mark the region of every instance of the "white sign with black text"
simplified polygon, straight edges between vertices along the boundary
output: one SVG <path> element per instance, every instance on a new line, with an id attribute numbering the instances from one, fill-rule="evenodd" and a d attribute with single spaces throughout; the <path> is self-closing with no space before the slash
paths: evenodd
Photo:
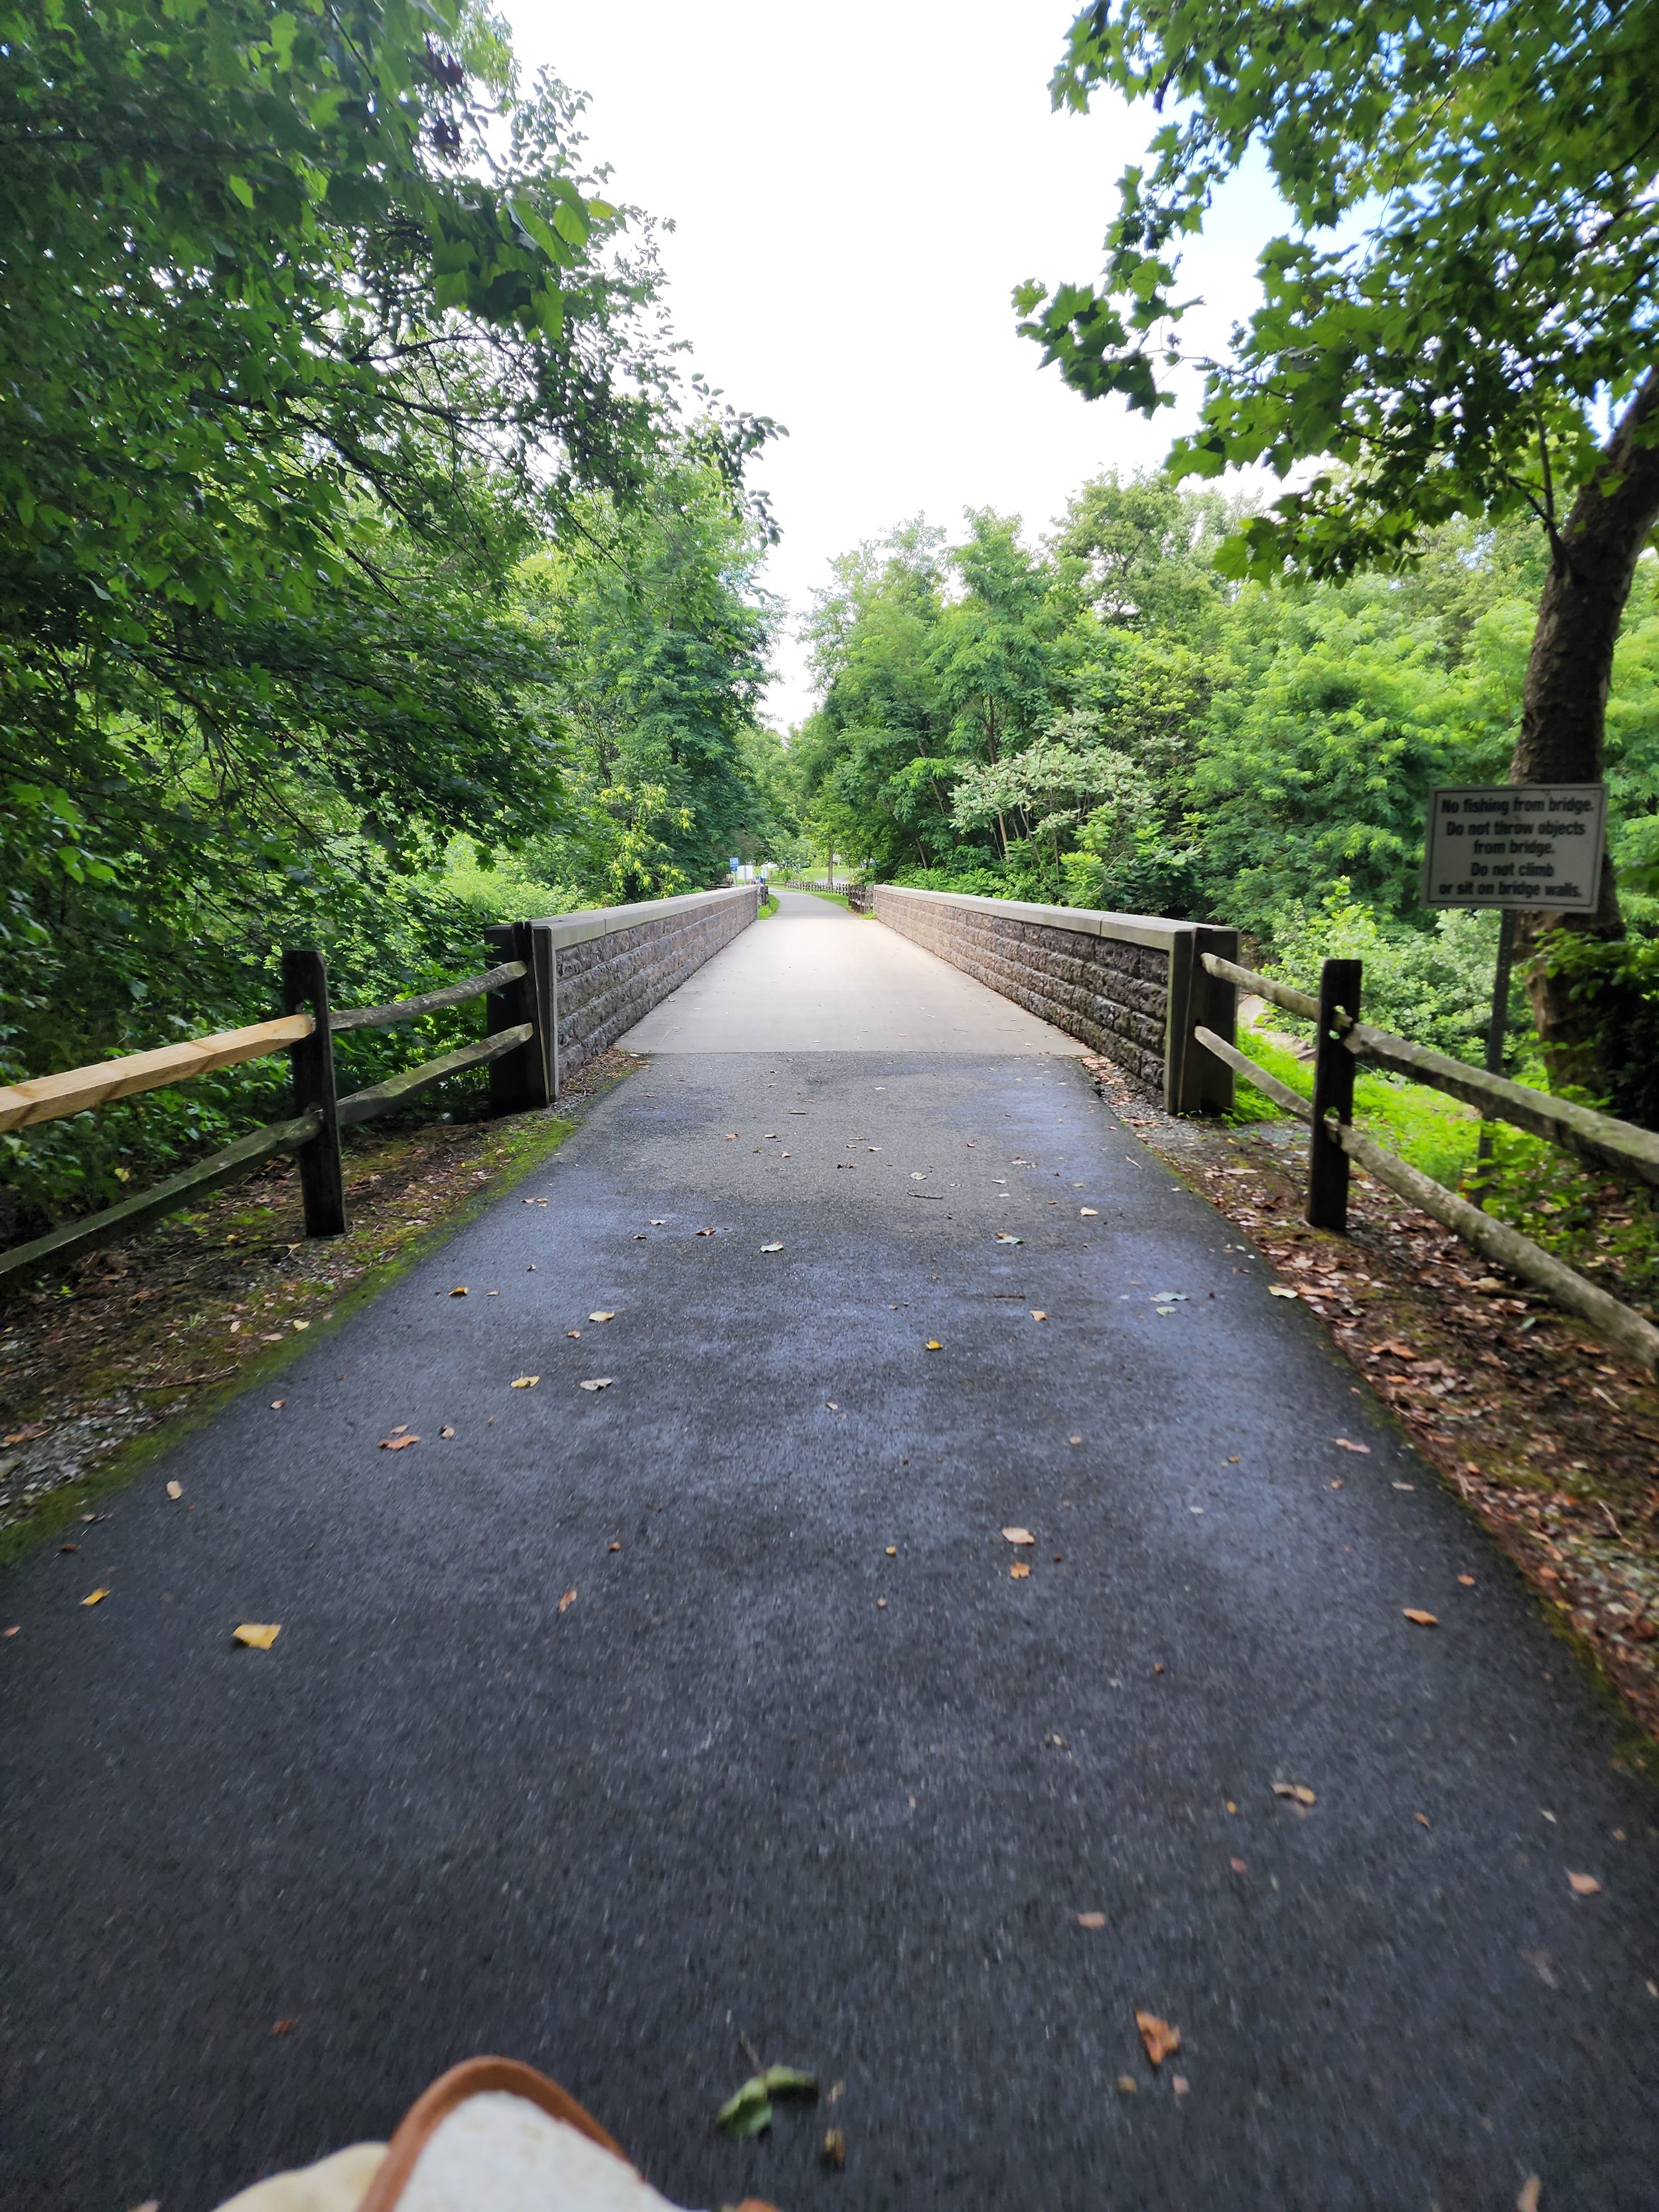
<path id="1" fill-rule="evenodd" d="M 1598 903 L 1607 796 L 1603 784 L 1437 787 L 1430 795 L 1423 885 L 1423 901 L 1428 907 L 1522 908 L 1568 912 L 1594 911 Z"/>

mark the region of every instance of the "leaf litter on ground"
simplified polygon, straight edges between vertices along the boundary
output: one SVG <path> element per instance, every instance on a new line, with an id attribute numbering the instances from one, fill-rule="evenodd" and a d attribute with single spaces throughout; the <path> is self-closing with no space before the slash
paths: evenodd
<path id="1" fill-rule="evenodd" d="M 280 1632 L 281 1624 L 272 1623 L 243 1622 L 233 1630 L 233 1641 L 240 1646 L 267 1651 L 271 1649 Z"/>

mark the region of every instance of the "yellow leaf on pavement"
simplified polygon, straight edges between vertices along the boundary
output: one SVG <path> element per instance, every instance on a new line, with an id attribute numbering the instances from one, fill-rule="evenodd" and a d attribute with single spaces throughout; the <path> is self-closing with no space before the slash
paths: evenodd
<path id="1" fill-rule="evenodd" d="M 234 1641 L 240 1646 L 269 1651 L 280 1632 L 280 1624 L 247 1622 L 238 1625 L 233 1632 Z"/>
<path id="2" fill-rule="evenodd" d="M 539 1382 L 539 1375 L 525 1375 L 513 1380 L 510 1387 L 520 1389 L 535 1387 Z"/>
<path id="3" fill-rule="evenodd" d="M 598 1310 L 590 1313 L 587 1316 L 589 1322 L 604 1323 L 615 1317 L 614 1311 Z"/>
<path id="4" fill-rule="evenodd" d="M 170 1499 L 176 1500 L 181 1498 L 183 1494 L 182 1485 L 175 1480 L 170 1480 L 166 1486 L 167 1493 Z"/>
<path id="5" fill-rule="evenodd" d="M 1574 1895 L 1587 1897 L 1601 1893 L 1602 1886 L 1596 1878 L 1588 1874 L 1569 1871 L 1567 1878 Z"/>
<path id="6" fill-rule="evenodd" d="M 95 1589 L 80 1601 L 83 1607 L 90 1607 L 97 1605 L 110 1595 L 108 1587 L 101 1587 Z"/>
<path id="7" fill-rule="evenodd" d="M 1000 1533 L 1007 1542 L 1018 1547 L 1034 1546 L 1036 1540 L 1031 1531 L 1022 1527 L 1011 1526 L 1003 1528 Z"/>
<path id="8" fill-rule="evenodd" d="M 558 1602 L 557 1610 L 561 1615 L 577 1601 L 577 1589 L 574 1587 L 567 1590 Z"/>
<path id="9" fill-rule="evenodd" d="M 1150 2061 L 1155 2068 L 1181 2047 L 1181 2033 L 1179 2029 L 1147 2011 L 1136 2009 L 1135 2021 Z"/>
<path id="10" fill-rule="evenodd" d="M 1403 1608 L 1403 1616 L 1414 1624 L 1426 1626 L 1438 1625 L 1437 1617 L 1428 1612 L 1415 1608 Z"/>
<path id="11" fill-rule="evenodd" d="M 1029 1578 L 1030 1571 L 1029 1565 L 1024 1562 L 1016 1562 L 1011 1565 L 1010 1572 L 1011 1578 L 1021 1579 Z"/>
<path id="12" fill-rule="evenodd" d="M 1273 1795 L 1291 1801 L 1304 1807 L 1312 1807 L 1316 1801 L 1315 1793 L 1305 1785 L 1288 1783 L 1274 1783 L 1272 1786 Z"/>

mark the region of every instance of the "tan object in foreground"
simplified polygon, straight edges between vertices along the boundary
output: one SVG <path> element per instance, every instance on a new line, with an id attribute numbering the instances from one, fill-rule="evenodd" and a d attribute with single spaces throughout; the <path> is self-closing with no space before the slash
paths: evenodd
<path id="1" fill-rule="evenodd" d="M 401 2122 L 389 2145 L 358 2143 L 301 2171 L 273 2177 L 243 2191 L 220 2208 L 220 2212 L 676 2212 L 628 2161 L 617 2144 L 555 2081 L 519 2062 L 483 2057 L 453 2068 L 428 2087 Z"/>

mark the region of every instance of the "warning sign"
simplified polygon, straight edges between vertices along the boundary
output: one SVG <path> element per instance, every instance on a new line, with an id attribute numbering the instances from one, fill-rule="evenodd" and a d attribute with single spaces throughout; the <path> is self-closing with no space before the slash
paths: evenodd
<path id="1" fill-rule="evenodd" d="M 1438 787 L 1430 794 L 1423 892 L 1424 902 L 1431 907 L 1534 908 L 1558 911 L 1592 911 L 1598 902 L 1606 815 L 1605 785 Z"/>

